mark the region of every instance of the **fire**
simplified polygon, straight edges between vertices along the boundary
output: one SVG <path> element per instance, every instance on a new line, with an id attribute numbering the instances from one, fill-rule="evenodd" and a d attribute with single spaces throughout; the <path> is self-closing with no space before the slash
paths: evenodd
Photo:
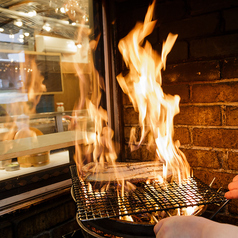
<path id="1" fill-rule="evenodd" d="M 8 140 L 10 144 L 5 144 L 6 146 L 5 150 L 8 151 L 12 145 L 11 141 L 14 137 L 17 131 L 21 131 L 20 136 L 18 133 L 18 138 L 32 137 L 36 137 L 36 133 L 29 126 L 29 115 L 36 113 L 36 107 L 40 100 L 42 93 L 46 91 L 45 85 L 43 84 L 44 78 L 37 66 L 36 59 L 35 55 L 30 55 L 26 54 L 22 51 L 17 53 L 20 59 L 19 71 L 19 75 L 22 81 L 20 89 L 21 93 L 27 93 L 27 98 L 28 100 L 20 102 L 15 102 L 8 105 L 7 110 L 9 114 L 5 119 L 10 121 L 6 124 L 9 126 L 9 132 L 4 136 L 3 141 Z M 12 123 L 10 119 L 10 115 L 19 115 L 15 117 Z"/>
<path id="2" fill-rule="evenodd" d="M 149 42 L 145 40 L 145 37 L 152 33 L 156 23 L 152 19 L 155 2 L 149 7 L 143 23 L 137 23 L 134 29 L 124 38 L 120 41 L 118 46 L 126 65 L 129 69 L 129 73 L 125 77 L 121 74 L 117 76 L 118 83 L 131 100 L 135 110 L 139 112 L 139 121 L 141 129 L 141 136 L 138 142 L 135 139 L 135 128 L 132 129 L 129 143 L 132 150 L 138 149 L 141 144 L 147 135 L 149 143 L 148 149 L 156 143 L 156 159 L 163 164 L 163 169 L 160 174 L 155 174 L 153 178 L 161 183 L 166 182 L 169 175 L 171 180 L 181 181 L 181 179 L 187 179 L 190 175 L 190 167 L 185 156 L 179 148 L 179 141 L 173 141 L 174 129 L 173 119 L 180 112 L 179 108 L 180 96 L 165 95 L 162 89 L 162 80 L 161 71 L 165 70 L 167 56 L 171 50 L 178 36 L 170 33 L 163 44 L 161 56 L 153 49 Z M 114 181 L 117 180 L 117 201 L 120 208 L 120 215 L 122 219 L 133 221 L 132 217 L 127 215 L 128 212 L 124 206 L 125 192 L 131 189 L 136 189 L 133 185 L 127 182 L 116 163 L 117 157 L 113 141 L 113 131 L 108 125 L 108 120 L 107 111 L 100 106 L 101 96 L 101 92 L 104 88 L 103 81 L 94 66 L 92 56 L 88 64 L 90 73 L 91 94 L 89 94 L 89 86 L 86 86 L 86 79 L 84 78 L 82 65 L 75 63 L 75 67 L 79 79 L 80 91 L 80 96 L 79 101 L 76 105 L 73 116 L 77 119 L 77 110 L 86 108 L 90 117 L 94 122 L 94 132 L 93 140 L 89 141 L 86 133 L 84 146 L 80 146 L 76 144 L 76 150 L 75 159 L 80 177 L 87 180 L 87 175 L 85 172 L 97 174 L 94 176 L 95 182 L 100 181 L 100 177 L 108 165 L 113 166 L 115 174 Z M 109 187 L 110 181 L 107 183 L 102 184 L 99 190 L 94 190 L 95 194 L 99 193 L 103 196 Z M 90 42 L 88 47 L 89 55 L 97 46 L 100 36 Z M 91 33 L 79 29 L 78 38 L 78 43 L 83 37 L 87 37 Z M 180 214 L 193 214 L 193 209 L 184 209 L 185 212 L 176 209 L 176 215 Z M 82 131 L 82 126 L 76 123 L 74 128 Z M 164 217 L 164 211 L 159 216 Z M 94 184 L 88 186 L 93 189 Z"/>
<path id="3" fill-rule="evenodd" d="M 80 10 L 78 5 L 76 5 L 74 1 L 69 1 L 68 6 L 69 9 L 73 9 L 75 12 L 72 16 L 69 11 L 68 15 L 72 20 L 81 19 L 81 27 L 78 29 L 77 42 L 80 42 L 87 37 L 88 45 L 85 49 L 89 58 L 87 64 L 83 64 L 75 62 L 74 65 L 78 77 L 79 83 L 80 96 L 78 101 L 75 105 L 73 112 L 73 117 L 76 118 L 76 122 L 73 128 L 82 132 L 85 139 L 83 147 L 77 144 L 75 146 L 76 150 L 75 159 L 80 177 L 85 175 L 82 169 L 85 165 L 91 163 L 91 171 L 96 174 L 98 174 L 105 168 L 105 164 L 111 164 L 116 168 L 115 164 L 117 157 L 114 146 L 113 140 L 114 132 L 108 125 L 108 117 L 107 112 L 101 105 L 101 91 L 105 89 L 104 81 L 94 66 L 93 52 L 97 47 L 101 35 L 100 34 L 93 40 L 89 41 L 89 35 L 91 34 L 91 30 L 84 28 L 84 21 L 82 18 L 82 10 Z M 78 116 L 76 112 L 86 108 L 89 117 L 94 123 L 94 131 L 89 134 L 94 134 L 90 138 L 89 136 L 86 124 L 78 123 L 77 120 Z M 89 72 L 89 80 L 84 76 L 85 67 L 87 67 L 87 72 Z"/>
<path id="4" fill-rule="evenodd" d="M 136 150 L 148 134 L 149 140 L 149 148 L 154 142 L 156 145 L 157 158 L 164 163 L 164 179 L 171 171 L 173 178 L 179 179 L 188 178 L 190 174 L 190 168 L 185 156 L 179 148 L 179 141 L 173 142 L 174 129 L 173 120 L 175 115 L 179 113 L 179 105 L 180 97 L 177 95 L 174 96 L 165 94 L 162 89 L 162 82 L 161 71 L 165 70 L 166 60 L 167 56 L 174 44 L 177 36 L 170 33 L 163 44 L 161 56 L 159 56 L 157 52 L 153 50 L 151 44 L 144 39 L 154 30 L 156 21 L 152 21 L 153 12 L 155 3 L 155 0 L 149 8 L 145 18 L 144 23 L 137 23 L 133 30 L 124 38 L 120 41 L 118 46 L 126 65 L 129 69 L 129 73 L 125 76 L 121 74 L 116 77 L 124 93 L 126 93 L 131 101 L 135 110 L 139 112 L 139 121 L 141 129 L 141 134 L 140 141 L 136 143 L 134 134 L 132 129 L 129 143 L 132 150 Z"/>

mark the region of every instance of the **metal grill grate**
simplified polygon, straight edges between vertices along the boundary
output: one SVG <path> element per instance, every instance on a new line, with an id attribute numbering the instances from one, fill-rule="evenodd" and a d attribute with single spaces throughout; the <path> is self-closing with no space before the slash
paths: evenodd
<path id="1" fill-rule="evenodd" d="M 156 182 L 152 182 L 150 185 L 143 182 L 136 184 L 136 190 L 129 192 L 125 192 L 124 196 L 118 195 L 114 185 L 111 185 L 107 191 L 102 192 L 97 189 L 93 189 L 86 183 L 78 178 L 76 168 L 75 166 L 71 166 L 71 172 L 73 184 L 73 190 L 74 196 L 77 206 L 79 219 L 82 221 L 93 220 L 103 218 L 109 218 L 128 215 L 146 213 L 150 213 L 152 212 L 194 206 L 216 203 L 220 203 L 225 201 L 224 192 L 214 190 L 196 178 L 192 177 L 184 181 L 180 184 L 176 183 L 176 182 L 160 184 Z"/>

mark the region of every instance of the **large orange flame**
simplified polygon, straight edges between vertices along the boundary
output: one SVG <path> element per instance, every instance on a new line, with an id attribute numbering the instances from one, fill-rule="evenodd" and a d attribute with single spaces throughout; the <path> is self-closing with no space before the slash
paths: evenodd
<path id="1" fill-rule="evenodd" d="M 160 57 L 152 48 L 151 44 L 147 41 L 145 41 L 145 37 L 149 35 L 155 27 L 156 21 L 152 21 L 153 12 L 155 3 L 155 0 L 149 7 L 143 23 L 137 23 L 133 30 L 124 38 L 120 41 L 118 46 L 126 65 L 129 69 L 129 73 L 125 76 L 121 74 L 116 77 L 123 91 L 127 94 L 133 105 L 135 110 L 139 112 L 139 121 L 141 128 L 141 134 L 140 141 L 136 142 L 132 131 L 130 143 L 132 150 L 137 149 L 149 132 L 149 136 L 154 136 L 148 140 L 151 141 L 155 141 L 157 148 L 156 150 L 158 159 L 164 163 L 165 175 L 169 169 L 172 173 L 177 179 L 186 178 L 189 176 L 190 168 L 185 156 L 179 149 L 179 142 L 174 142 L 173 139 L 174 129 L 173 120 L 175 115 L 179 113 L 179 105 L 180 97 L 177 95 L 174 96 L 165 94 L 162 89 L 161 84 L 162 86 L 161 70 L 165 70 L 166 60 L 167 56 L 174 44 L 177 37 L 177 35 L 169 34 L 166 40 L 163 44 L 162 52 Z"/>
<path id="2" fill-rule="evenodd" d="M 89 117 L 94 121 L 94 126 L 93 137 L 88 137 L 87 121 L 85 125 L 76 122 L 74 129 L 85 132 L 84 136 L 85 140 L 83 146 L 76 144 L 76 148 L 75 159 L 80 177 L 84 177 L 83 167 L 87 164 L 91 163 L 90 169 L 93 173 L 97 174 L 104 169 L 106 163 L 114 165 L 117 157 L 114 147 L 113 139 L 114 132 L 108 125 L 108 118 L 107 111 L 101 107 L 101 97 L 102 95 L 101 90 L 105 90 L 104 81 L 95 67 L 93 57 L 93 52 L 97 47 L 101 35 L 100 34 L 93 40 L 89 41 L 90 30 L 84 27 L 84 22 L 81 20 L 81 27 L 79 27 L 77 37 L 77 42 L 81 42 L 83 38 L 88 38 L 88 42 L 89 42 L 87 50 L 88 59 L 88 63 L 82 64 L 75 62 L 74 65 L 78 78 L 79 82 L 80 97 L 74 108 L 73 117 L 78 118 L 77 112 L 83 109 L 86 109 Z M 80 18 L 82 12 L 77 5 L 73 1 L 69 1 L 69 9 L 74 9 L 77 14 L 73 16 L 69 15 L 72 20 L 76 17 Z M 85 77 L 85 67 L 87 68 L 88 78 Z"/>

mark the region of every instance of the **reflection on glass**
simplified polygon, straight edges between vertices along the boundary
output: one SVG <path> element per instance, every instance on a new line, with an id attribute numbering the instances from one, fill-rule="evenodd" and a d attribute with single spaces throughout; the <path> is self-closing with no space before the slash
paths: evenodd
<path id="1" fill-rule="evenodd" d="M 54 0 L 48 1 L 41 0 L 34 2 L 18 1 L 17 4 L 7 2 L 1 3 L 0 10 L 0 118 L 0 176 L 1 180 L 10 178 L 60 165 L 69 163 L 68 151 L 64 149 L 64 143 L 71 146 L 76 138 L 67 133 L 61 137 L 61 133 L 74 131 L 76 124 L 83 124 L 82 129 L 88 131 L 94 127 L 93 121 L 89 117 L 85 105 L 76 106 L 79 102 L 80 91 L 90 95 L 92 89 L 90 85 L 82 90 L 83 84 L 79 82 L 79 76 L 91 83 L 90 59 L 93 57 L 90 52 L 89 34 L 94 35 L 91 29 L 92 20 L 89 16 L 89 4 L 92 5 L 89 0 Z M 75 108 L 79 109 L 76 114 L 71 113 Z M 81 70 L 78 76 L 75 66 Z M 49 145 L 53 147 L 52 151 Z"/>

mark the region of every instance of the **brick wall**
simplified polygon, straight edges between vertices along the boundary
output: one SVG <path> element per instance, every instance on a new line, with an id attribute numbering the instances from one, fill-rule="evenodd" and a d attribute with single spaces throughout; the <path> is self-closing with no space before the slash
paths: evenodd
<path id="1" fill-rule="evenodd" d="M 196 176 L 208 184 L 216 177 L 213 187 L 217 188 L 222 187 L 227 189 L 227 185 L 238 172 L 238 63 L 238 2 L 234 0 L 211 0 L 207 1 L 187 0 L 158 1 L 157 2 L 154 16 L 158 23 L 154 31 L 148 38 L 154 49 L 160 52 L 162 43 L 170 31 L 179 35 L 174 47 L 168 57 L 167 68 L 163 73 L 163 91 L 168 94 L 177 94 L 181 97 L 180 112 L 175 118 L 175 138 L 180 140 L 182 150 L 185 154 Z M 117 1 L 116 5 L 117 13 L 118 39 L 124 37 L 133 27 L 138 20 L 142 21 L 150 1 L 131 1 Z M 128 146 L 129 135 L 131 127 L 137 127 L 137 136 L 140 132 L 138 121 L 138 115 L 134 110 L 127 96 L 123 95 L 123 113 L 125 160 L 152 160 L 155 151 L 146 151 L 146 140 L 138 151 L 130 152 Z M 217 218 L 220 221 L 238 224 L 238 201 L 232 201 Z M 123 63 L 120 70 L 124 70 Z"/>

